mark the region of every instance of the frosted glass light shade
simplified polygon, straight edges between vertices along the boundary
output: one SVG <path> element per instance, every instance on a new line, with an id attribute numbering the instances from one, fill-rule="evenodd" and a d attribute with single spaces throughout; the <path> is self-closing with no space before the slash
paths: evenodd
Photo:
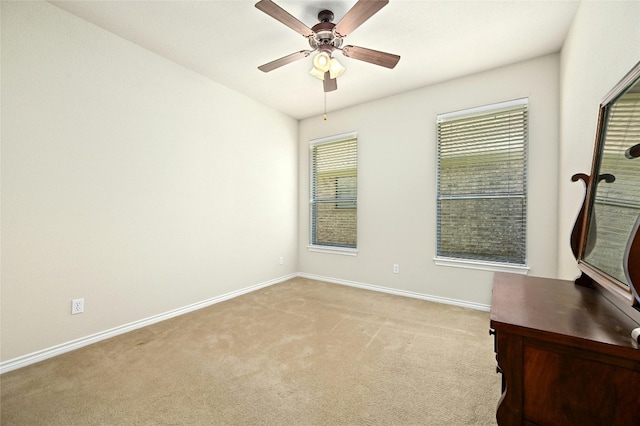
<path id="1" fill-rule="evenodd" d="M 332 58 L 330 62 L 330 66 L 329 70 L 330 74 L 330 78 L 333 79 L 337 78 L 345 72 L 346 68 L 340 64 L 338 60 L 334 58 Z"/>
<path id="2" fill-rule="evenodd" d="M 315 68 L 319 71 L 323 72 L 329 71 L 330 68 L 331 58 L 328 53 L 324 52 L 320 52 L 319 54 L 314 57 L 313 62 L 314 68 Z"/>
<path id="3" fill-rule="evenodd" d="M 314 67 L 310 70 L 310 74 L 315 77 L 321 80 L 324 80 L 324 77 L 325 73 L 321 71 L 320 71 Z"/>

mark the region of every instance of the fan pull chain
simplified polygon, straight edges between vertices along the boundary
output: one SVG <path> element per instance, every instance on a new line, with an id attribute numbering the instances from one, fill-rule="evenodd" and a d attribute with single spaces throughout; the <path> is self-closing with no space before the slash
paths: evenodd
<path id="1" fill-rule="evenodd" d="M 323 120 L 325 121 L 327 120 L 326 107 L 326 92 L 324 92 L 324 109 Z"/>

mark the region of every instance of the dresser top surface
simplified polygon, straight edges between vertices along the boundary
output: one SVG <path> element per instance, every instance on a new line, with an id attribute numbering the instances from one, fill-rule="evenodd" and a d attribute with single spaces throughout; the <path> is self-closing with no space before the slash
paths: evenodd
<path id="1" fill-rule="evenodd" d="M 577 286 L 571 281 L 526 276 L 514 274 L 496 273 L 494 281 L 491 310 L 491 323 L 493 328 L 514 327 L 527 329 L 535 333 L 560 336 L 574 340 L 577 346 L 602 343 L 612 345 L 621 350 L 634 349 L 640 360 L 640 351 L 637 344 L 631 338 L 631 330 L 640 326 L 616 307 L 596 290 L 585 287 Z M 635 358 L 636 354 L 630 353 Z"/>

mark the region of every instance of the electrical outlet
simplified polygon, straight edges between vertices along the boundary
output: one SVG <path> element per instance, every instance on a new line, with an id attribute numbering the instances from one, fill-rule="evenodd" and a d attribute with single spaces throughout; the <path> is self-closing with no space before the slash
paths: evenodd
<path id="1" fill-rule="evenodd" d="M 399 274 L 399 264 L 393 264 L 393 272 L 397 274 L 398 272 Z"/>
<path id="2" fill-rule="evenodd" d="M 279 264 L 282 265 L 284 264 L 284 258 L 282 255 L 279 259 Z"/>
<path id="3" fill-rule="evenodd" d="M 78 314 L 83 312 L 84 310 L 84 298 L 81 298 L 77 299 L 73 299 L 71 305 L 71 314 Z"/>

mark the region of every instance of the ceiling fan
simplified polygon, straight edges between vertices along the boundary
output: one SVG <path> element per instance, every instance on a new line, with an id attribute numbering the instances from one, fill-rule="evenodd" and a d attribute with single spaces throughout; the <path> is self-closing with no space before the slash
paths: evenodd
<path id="1" fill-rule="evenodd" d="M 392 69 L 398 63 L 400 56 L 370 49 L 351 45 L 342 46 L 343 39 L 376 13 L 390 1 L 386 0 L 359 0 L 344 16 L 337 24 L 333 24 L 334 15 L 330 10 L 321 10 L 318 15 L 319 22 L 310 28 L 276 4 L 271 0 L 261 0 L 256 3 L 255 7 L 284 24 L 308 39 L 311 50 L 302 50 L 257 67 L 264 72 L 268 72 L 290 63 L 307 57 L 314 52 L 319 52 L 314 59 L 314 67 L 311 71 L 311 74 L 323 80 L 324 91 L 329 92 L 337 89 L 337 78 L 345 69 L 331 56 L 335 50 L 341 51 L 344 56 Z"/>

